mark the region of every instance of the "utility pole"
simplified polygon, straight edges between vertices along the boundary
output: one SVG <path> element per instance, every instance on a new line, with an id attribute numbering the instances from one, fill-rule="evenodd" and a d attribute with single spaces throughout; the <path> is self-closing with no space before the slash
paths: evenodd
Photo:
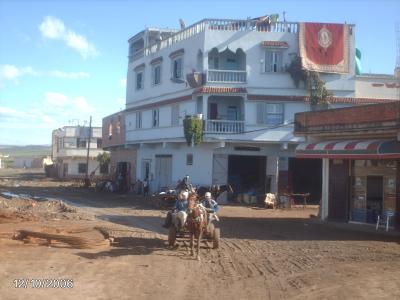
<path id="1" fill-rule="evenodd" d="M 89 156 L 90 150 L 91 134 L 92 130 L 91 128 L 92 120 L 92 116 L 90 116 L 89 127 L 88 142 L 87 149 L 86 166 L 86 175 L 85 186 L 89 187 L 90 186 L 89 173 L 88 174 L 89 168 Z"/>

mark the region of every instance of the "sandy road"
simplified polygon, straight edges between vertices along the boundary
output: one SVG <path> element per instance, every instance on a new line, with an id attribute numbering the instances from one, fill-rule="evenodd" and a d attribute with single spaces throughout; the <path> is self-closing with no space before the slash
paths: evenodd
<path id="1" fill-rule="evenodd" d="M 191 257 L 185 244 L 173 250 L 166 247 L 166 230 L 161 227 L 165 212 L 156 209 L 131 196 L 118 196 L 110 194 L 97 194 L 92 191 L 85 191 L 41 179 L 19 181 L 17 188 L 13 183 L 0 182 L 0 190 L 5 189 L 23 193 L 32 193 L 64 199 L 86 213 L 97 215 L 94 221 L 82 221 L 84 226 L 92 225 L 107 227 L 115 238 L 115 245 L 103 249 L 83 250 L 28 245 L 0 237 L 0 294 L 9 299 L 162 299 L 168 298 L 193 299 L 208 298 L 229 299 L 400 299 L 400 246 L 398 237 L 379 235 L 374 232 L 343 229 L 322 224 L 308 217 L 316 213 L 315 209 L 269 210 L 245 207 L 226 206 L 222 208 L 220 225 L 222 234 L 220 250 L 212 250 L 203 245 L 201 251 L 202 260 L 198 262 Z M 33 278 L 73 278 L 75 286 L 70 290 L 52 289 L 17 289 L 13 287 L 13 278 Z M 21 223 L 0 223 L 0 233 L 18 227 L 32 227 L 42 225 L 31 222 Z M 71 221 L 50 221 L 45 225 L 75 226 L 79 223 Z"/>

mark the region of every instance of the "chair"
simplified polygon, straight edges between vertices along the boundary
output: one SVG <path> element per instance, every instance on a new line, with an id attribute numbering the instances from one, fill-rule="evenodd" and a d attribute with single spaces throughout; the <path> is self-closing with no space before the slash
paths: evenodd
<path id="1" fill-rule="evenodd" d="M 393 211 L 387 210 L 389 211 L 383 211 L 385 212 L 381 215 L 378 215 L 377 220 L 376 226 L 376 230 L 378 230 L 380 224 L 381 225 L 385 225 L 385 228 L 387 232 L 389 229 L 390 218 L 394 217 L 395 216 L 395 212 Z"/>

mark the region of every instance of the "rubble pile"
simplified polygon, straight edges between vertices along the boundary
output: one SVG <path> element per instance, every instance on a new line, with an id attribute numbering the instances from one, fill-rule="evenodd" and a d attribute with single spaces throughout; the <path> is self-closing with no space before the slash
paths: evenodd
<path id="1" fill-rule="evenodd" d="M 0 217 L 16 219 L 33 220 L 45 219 L 49 220 L 60 219 L 71 219 L 73 220 L 92 219 L 85 215 L 79 212 L 74 208 L 67 205 L 62 200 L 57 200 L 32 196 L 24 194 L 15 194 L 7 192 L 2 192 L 0 195 Z"/>

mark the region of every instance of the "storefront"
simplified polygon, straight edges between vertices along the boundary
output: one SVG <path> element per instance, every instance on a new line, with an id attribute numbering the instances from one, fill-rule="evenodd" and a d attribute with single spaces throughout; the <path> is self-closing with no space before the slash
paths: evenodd
<path id="1" fill-rule="evenodd" d="M 397 193 L 400 189 L 399 165 L 400 161 L 400 142 L 393 140 L 349 140 L 333 141 L 329 140 L 316 143 L 305 143 L 298 146 L 296 150 L 296 157 L 306 159 L 321 159 L 325 161 L 322 177 L 325 184 L 327 203 L 325 203 L 328 219 L 361 223 L 369 223 L 376 224 L 378 216 L 385 218 L 388 214 L 394 216 L 389 218 L 390 226 L 395 226 L 397 216 L 399 215 L 400 205 Z"/>

